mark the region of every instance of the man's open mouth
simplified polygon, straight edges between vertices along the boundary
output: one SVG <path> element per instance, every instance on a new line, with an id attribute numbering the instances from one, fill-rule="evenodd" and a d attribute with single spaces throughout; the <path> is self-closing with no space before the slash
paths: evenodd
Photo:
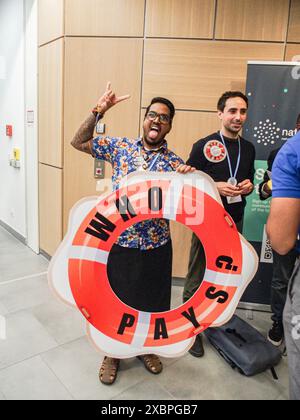
<path id="1" fill-rule="evenodd" d="M 149 133 L 149 137 L 154 140 L 155 139 L 157 138 L 160 132 L 160 131 L 159 127 L 155 126 L 151 126 Z"/>

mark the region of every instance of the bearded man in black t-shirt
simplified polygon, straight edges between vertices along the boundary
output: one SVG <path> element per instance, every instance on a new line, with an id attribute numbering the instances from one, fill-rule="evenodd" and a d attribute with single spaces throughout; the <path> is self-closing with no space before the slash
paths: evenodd
<path id="1" fill-rule="evenodd" d="M 228 91 L 224 93 L 219 100 L 217 106 L 221 127 L 219 131 L 197 141 L 193 146 L 187 164 L 210 175 L 215 182 L 225 208 L 236 224 L 239 231 L 241 232 L 246 201 L 245 197 L 253 191 L 253 182 L 255 170 L 254 166 L 255 158 L 255 149 L 253 144 L 242 138 L 239 134 L 247 118 L 248 98 L 241 92 Z M 193 233 L 189 262 L 188 273 L 186 278 L 183 296 L 184 303 L 191 298 L 199 287 L 203 278 L 206 264 L 205 259 L 205 252 L 199 239 Z M 204 353 L 202 338 L 199 334 L 190 352 L 194 357 L 202 357 Z"/>

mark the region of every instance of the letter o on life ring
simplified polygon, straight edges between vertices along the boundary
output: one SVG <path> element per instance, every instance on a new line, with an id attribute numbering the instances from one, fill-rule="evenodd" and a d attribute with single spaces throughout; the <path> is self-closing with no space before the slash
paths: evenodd
<path id="1" fill-rule="evenodd" d="M 124 358 L 139 354 L 154 353 L 169 357 L 173 357 L 184 353 L 192 344 L 196 335 L 211 326 L 222 325 L 231 318 L 244 291 L 256 272 L 257 266 L 257 256 L 253 249 L 238 232 L 231 218 L 224 209 L 214 183 L 209 176 L 201 172 L 185 175 L 174 173 L 132 173 L 116 192 L 90 201 L 88 211 L 82 209 L 82 200 L 71 211 L 68 234 L 52 260 L 49 272 L 50 283 L 56 294 L 71 304 L 76 305 L 88 322 L 89 335 L 96 346 L 108 355 Z M 116 296 L 110 285 L 107 273 L 107 263 L 110 250 L 122 232 L 132 225 L 152 218 L 162 218 L 172 220 L 189 227 L 202 242 L 206 255 L 206 269 L 203 281 L 193 297 L 178 308 L 162 313 L 145 313 L 128 306 Z M 58 282 L 58 273 L 65 271 L 65 280 Z M 162 325 L 165 334 L 158 334 Z M 76 219 L 77 224 L 71 223 Z"/>

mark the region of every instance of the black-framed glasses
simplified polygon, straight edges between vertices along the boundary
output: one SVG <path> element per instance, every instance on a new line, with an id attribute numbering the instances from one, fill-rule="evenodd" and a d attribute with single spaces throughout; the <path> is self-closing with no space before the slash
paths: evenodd
<path id="1" fill-rule="evenodd" d="M 166 114 L 158 114 L 157 112 L 153 111 L 149 111 L 146 116 L 148 120 L 152 121 L 156 120 L 157 117 L 159 117 L 159 120 L 161 124 L 169 124 L 171 120 L 170 116 Z"/>

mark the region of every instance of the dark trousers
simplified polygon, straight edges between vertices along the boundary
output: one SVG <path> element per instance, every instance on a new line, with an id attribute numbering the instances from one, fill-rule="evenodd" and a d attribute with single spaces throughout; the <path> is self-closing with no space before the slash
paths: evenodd
<path id="1" fill-rule="evenodd" d="M 288 284 L 290 279 L 293 272 L 294 267 L 297 255 L 296 251 L 292 250 L 286 255 L 281 255 L 273 251 L 273 273 L 271 287 L 271 309 L 273 313 L 272 320 L 281 324 L 282 324 L 283 312 L 286 301 L 287 296 Z"/>
<path id="2" fill-rule="evenodd" d="M 172 278 L 172 244 L 170 240 L 167 244 L 152 250 L 142 251 L 139 249 L 122 247 L 118 245 L 114 245 L 108 258 L 107 271 L 110 284 L 114 292 L 122 302 L 138 310 L 146 312 L 162 312 L 170 310 Z"/>
<path id="3" fill-rule="evenodd" d="M 287 350 L 289 370 L 290 392 L 290 400 L 300 400 L 300 262 L 299 258 L 296 262 L 294 271 L 290 280 L 284 312 L 284 325 L 285 341 Z"/>
<path id="4" fill-rule="evenodd" d="M 206 268 L 206 261 L 204 249 L 201 242 L 195 234 L 193 233 L 192 237 L 188 268 L 188 272 L 186 276 L 184 287 L 183 296 L 183 302 L 185 302 L 191 298 L 200 286 L 202 282 Z M 239 232 L 242 232 L 243 221 L 235 223 Z"/>

